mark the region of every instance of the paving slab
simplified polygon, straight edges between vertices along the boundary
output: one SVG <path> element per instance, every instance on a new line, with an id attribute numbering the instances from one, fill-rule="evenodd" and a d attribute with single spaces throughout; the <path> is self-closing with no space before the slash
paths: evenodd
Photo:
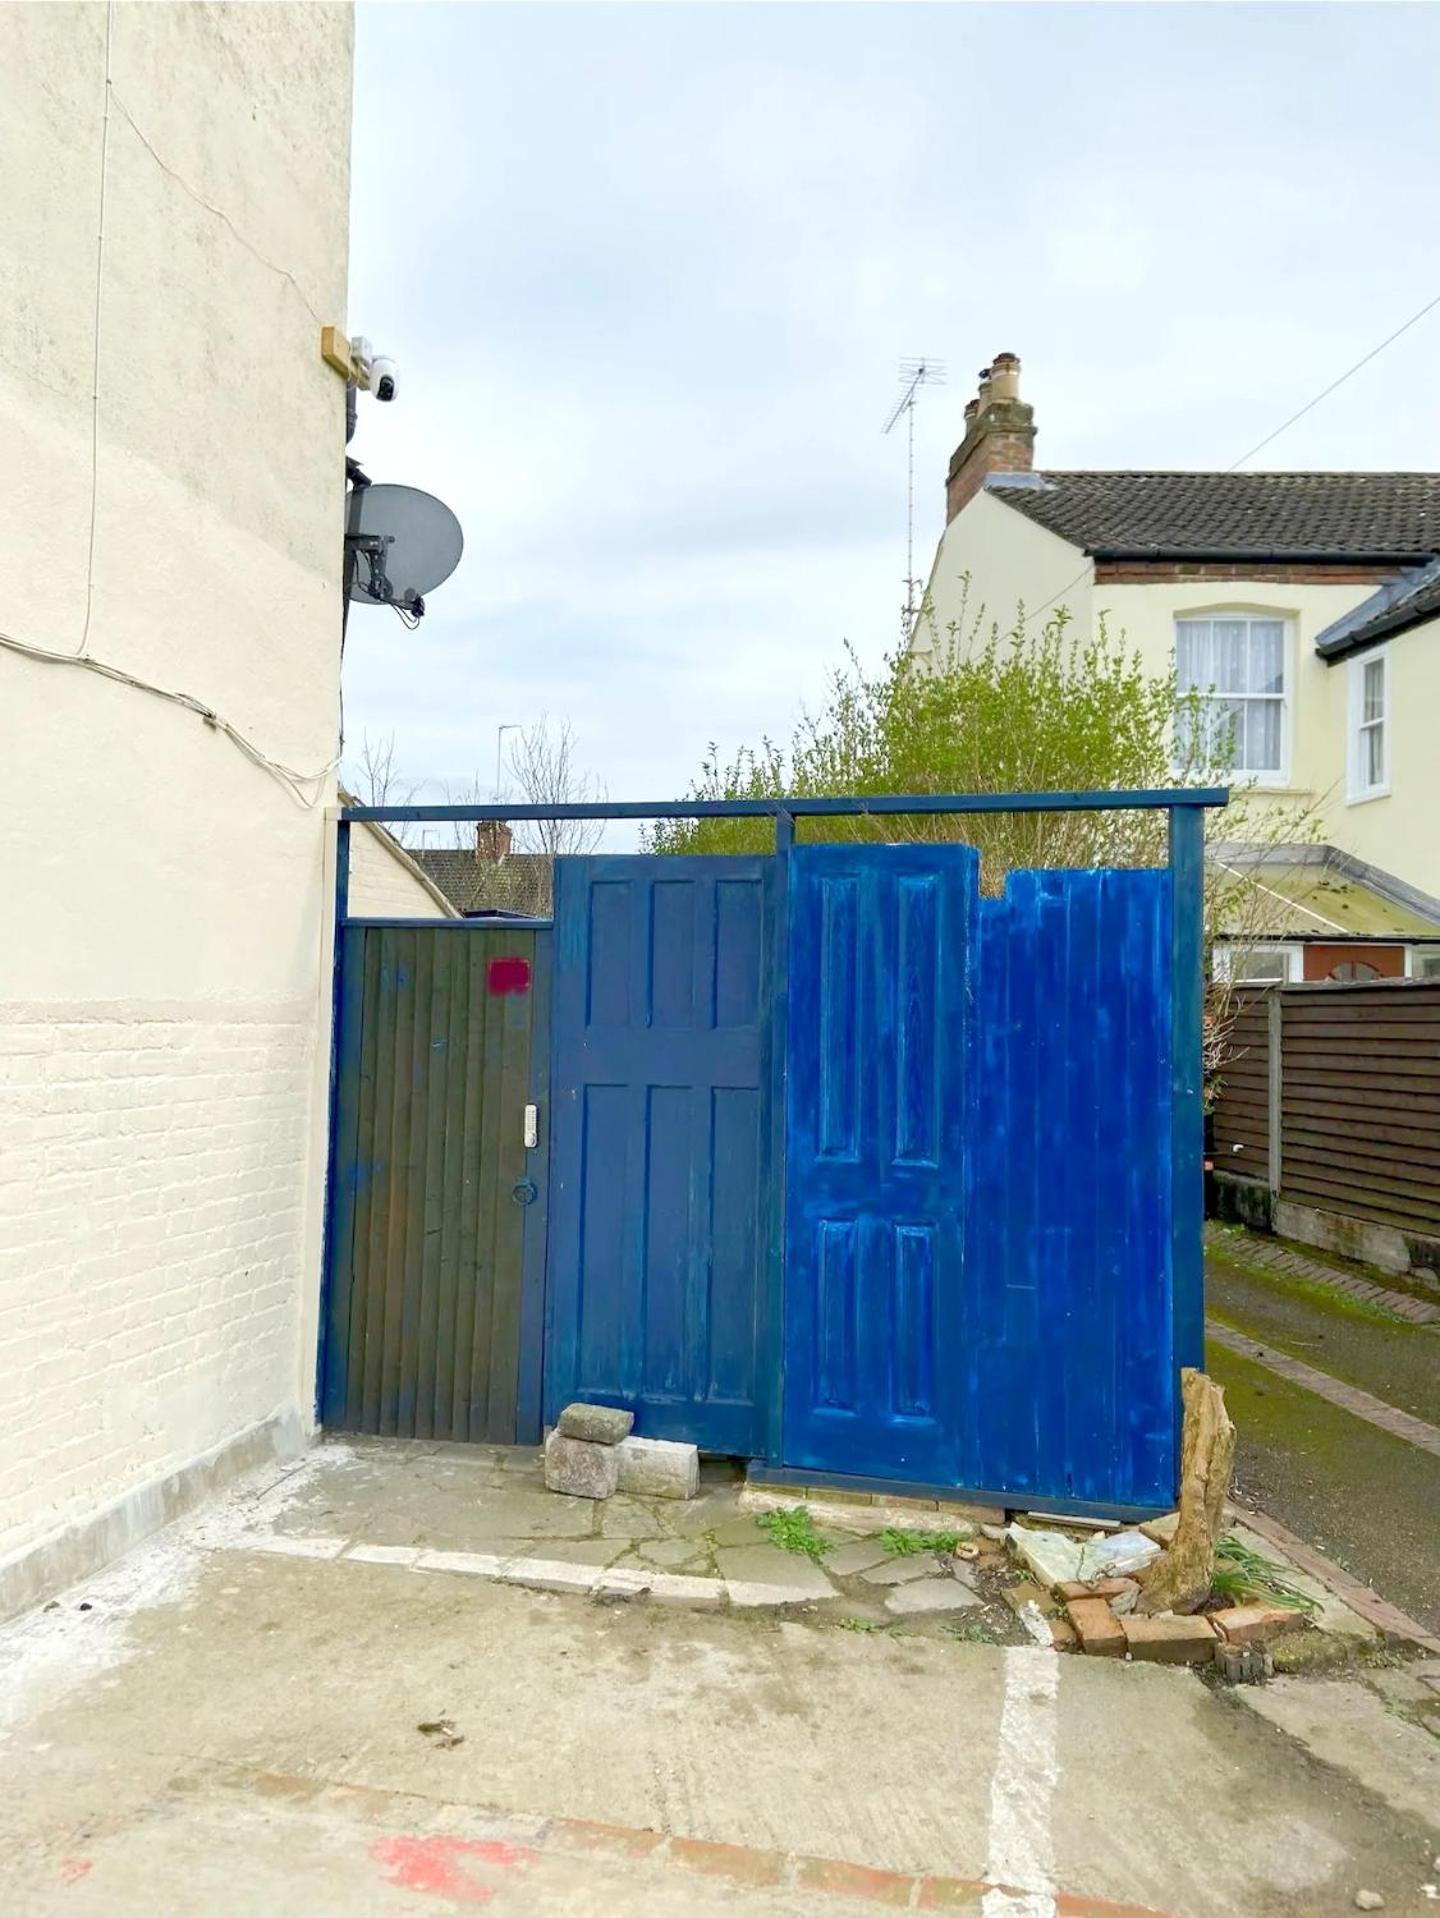
<path id="1" fill-rule="evenodd" d="M 906 1556 L 889 1556 L 887 1560 L 859 1574 L 865 1582 L 878 1585 L 900 1585 L 921 1579 L 936 1576 L 942 1569 L 939 1560 L 929 1553 Z"/>
<path id="2" fill-rule="evenodd" d="M 885 1602 L 886 1611 L 899 1616 L 952 1612 L 979 1606 L 982 1602 L 977 1594 L 949 1577 L 943 1577 L 912 1582 L 893 1588 Z"/>
<path id="3" fill-rule="evenodd" d="M 800 1599 L 827 1599 L 835 1596 L 834 1587 L 812 1560 L 802 1554 L 786 1552 L 770 1543 L 746 1546 L 719 1548 L 715 1555 L 721 1577 L 728 1581 L 785 1593 L 792 1601 Z M 746 1596 L 741 1603 L 766 1602 Z"/>
<path id="4" fill-rule="evenodd" d="M 659 1567 L 673 1569 L 702 1557 L 694 1540 L 663 1539 L 644 1541 L 635 1547 L 636 1555 L 647 1563 Z"/>
<path id="5" fill-rule="evenodd" d="M 665 1529 L 655 1511 L 648 1505 L 619 1493 L 600 1504 L 598 1512 L 599 1531 L 602 1536 L 634 1541 L 657 1538 L 665 1534 Z"/>
<path id="6" fill-rule="evenodd" d="M 884 1563 L 890 1556 L 885 1547 L 872 1537 L 843 1544 L 827 1554 L 824 1561 L 827 1571 L 848 1578 Z"/>

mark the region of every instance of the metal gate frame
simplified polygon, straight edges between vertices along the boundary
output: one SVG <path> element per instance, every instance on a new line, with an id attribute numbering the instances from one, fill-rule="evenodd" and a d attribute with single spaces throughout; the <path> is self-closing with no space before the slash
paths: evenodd
<path id="1" fill-rule="evenodd" d="M 1203 1181 L 1203 909 L 1204 811 L 1228 804 L 1228 788 L 1209 787 L 1109 791 L 869 796 L 564 804 L 345 806 L 339 810 L 335 847 L 335 937 L 332 1000 L 329 1155 L 316 1379 L 316 1423 L 325 1374 L 325 1330 L 329 1302 L 337 1136 L 338 1038 L 341 1009 L 340 928 L 354 923 L 348 912 L 350 830 L 353 824 L 515 822 L 741 818 L 772 819 L 777 870 L 771 963 L 774 1031 L 771 1112 L 773 1165 L 784 1166 L 786 997 L 787 867 L 797 819 L 1147 810 L 1166 812 L 1171 893 L 1171 1264 L 1176 1450 L 1179 1459 L 1179 1369 L 1204 1364 Z M 771 1253 L 765 1267 L 769 1288 L 765 1375 L 766 1458 L 752 1466 L 753 1477 L 785 1479 L 783 1419 L 784 1278 L 784 1178 L 776 1176 L 770 1197 Z M 914 1487 L 852 1477 L 844 1481 L 858 1489 L 914 1492 Z M 534 1248 L 543 1261 L 543 1220 L 526 1235 L 527 1264 Z M 1069 1510 L 1114 1513 L 1122 1508 L 1072 1503 Z M 539 930 L 550 921 L 515 921 Z M 412 926 L 448 922 L 394 921 Z"/>

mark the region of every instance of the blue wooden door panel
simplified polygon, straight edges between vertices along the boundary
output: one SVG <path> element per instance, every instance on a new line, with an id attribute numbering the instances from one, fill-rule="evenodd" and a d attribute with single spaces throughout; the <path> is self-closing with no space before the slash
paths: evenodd
<path id="1" fill-rule="evenodd" d="M 787 1465 L 955 1484 L 964 1382 L 956 1363 L 965 1346 L 962 1262 L 967 1020 L 965 1007 L 977 860 L 968 847 L 825 847 L 796 848 L 790 866 L 784 1450 Z"/>
<path id="2" fill-rule="evenodd" d="M 764 859 L 601 856 L 558 862 L 552 1060 L 552 1140 L 546 1392 L 547 1418 L 576 1396 L 631 1407 L 642 1435 L 690 1439 L 706 1449 L 748 1456 L 760 1450 L 756 1384 L 761 1262 L 760 1204 L 768 1164 L 769 984 L 767 962 L 772 862 Z"/>
<path id="3" fill-rule="evenodd" d="M 974 972 L 976 1041 L 967 1290 L 972 1310 L 972 1397 L 967 1413 L 970 1484 L 1030 1498 L 1144 1505 L 1167 1504 L 1175 1491 L 1170 1246 L 1170 879 L 1165 871 L 1014 872 L 1004 898 L 981 901 Z"/>
<path id="4" fill-rule="evenodd" d="M 1171 1327 L 1170 875 L 1162 870 L 1014 872 L 1003 898 L 980 900 L 975 856 L 965 847 L 804 847 L 792 853 L 790 877 L 784 1460 L 798 1467 L 950 1485 L 1028 1500 L 1163 1506 L 1175 1496 L 1175 1365 Z"/>

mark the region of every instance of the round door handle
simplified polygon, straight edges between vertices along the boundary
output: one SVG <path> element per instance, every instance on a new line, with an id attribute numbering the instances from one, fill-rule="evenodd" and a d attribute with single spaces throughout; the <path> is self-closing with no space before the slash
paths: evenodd
<path id="1" fill-rule="evenodd" d="M 516 1182 L 512 1189 L 512 1198 L 518 1205 L 527 1206 L 534 1202 L 538 1195 L 538 1188 L 533 1180 L 522 1178 Z"/>

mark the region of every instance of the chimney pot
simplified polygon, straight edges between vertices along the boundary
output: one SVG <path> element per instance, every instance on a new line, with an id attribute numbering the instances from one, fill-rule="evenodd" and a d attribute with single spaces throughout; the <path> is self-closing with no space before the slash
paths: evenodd
<path id="1" fill-rule="evenodd" d="M 947 525 L 984 485 L 988 473 L 1025 472 L 1032 470 L 1035 433 L 1033 409 L 1019 398 L 1020 359 L 1014 353 L 998 353 L 991 365 L 981 370 L 978 395 L 964 407 L 965 434 L 951 461 L 947 479 Z"/>
<path id="2" fill-rule="evenodd" d="M 476 822 L 475 851 L 477 860 L 497 863 L 505 858 L 511 850 L 513 834 L 507 822 L 495 820 L 481 820 Z"/>

